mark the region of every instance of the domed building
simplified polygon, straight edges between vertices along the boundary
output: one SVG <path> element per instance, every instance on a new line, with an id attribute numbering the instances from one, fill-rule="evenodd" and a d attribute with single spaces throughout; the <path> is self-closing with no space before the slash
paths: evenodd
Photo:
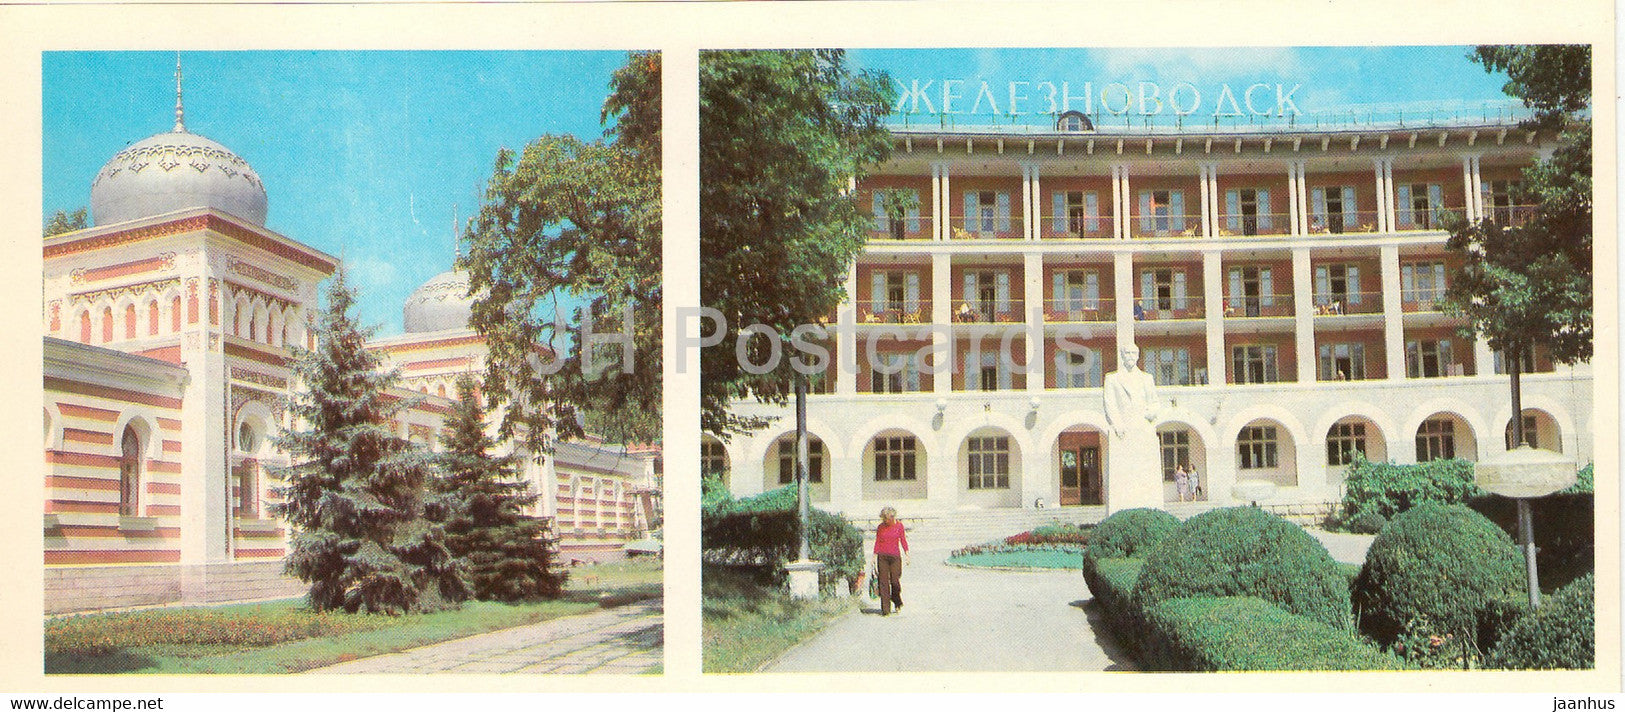
<path id="1" fill-rule="evenodd" d="M 185 129 L 178 74 L 175 127 L 120 150 L 101 168 L 90 189 L 92 228 L 47 237 L 43 242 L 45 442 L 44 552 L 46 612 L 55 613 L 178 602 L 207 602 L 301 595 L 305 584 L 281 575 L 289 529 L 269 512 L 277 499 L 275 470 L 290 461 L 271 443 L 288 418 L 283 405 L 291 387 L 290 345 L 313 346 L 309 323 L 320 283 L 336 271 L 339 259 L 267 228 L 267 190 L 249 163 L 229 148 Z M 524 475 L 542 495 L 537 513 L 557 517 L 566 558 L 606 558 L 649 527 L 652 510 L 633 506 L 651 487 L 652 457 L 590 442 L 562 444 L 544 466 L 527 458 Z M 395 395 L 412 403 L 395 418 L 398 434 L 436 450 L 444 419 L 453 413 L 456 378 L 483 368 L 484 340 L 467 326 L 471 301 L 466 273 L 449 271 L 420 286 L 405 305 L 406 333 L 372 343 L 405 377 Z"/>

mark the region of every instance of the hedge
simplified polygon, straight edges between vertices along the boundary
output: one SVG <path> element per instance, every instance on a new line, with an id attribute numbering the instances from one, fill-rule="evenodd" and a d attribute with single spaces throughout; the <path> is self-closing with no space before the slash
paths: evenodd
<path id="1" fill-rule="evenodd" d="M 1134 557 L 1142 558 L 1181 525 L 1178 518 L 1161 509 L 1137 508 L 1116 512 L 1094 527 L 1090 534 L 1084 557 L 1098 559 Z"/>
<path id="2" fill-rule="evenodd" d="M 708 563 L 733 567 L 760 567 L 776 578 L 783 575 L 783 564 L 799 556 L 799 519 L 796 510 L 796 493 L 793 487 L 784 487 L 745 499 L 717 498 L 701 511 L 702 559 Z M 809 541 L 812 558 L 824 563 L 825 567 L 820 573 L 820 585 L 827 588 L 855 578 L 863 570 L 863 534 L 843 516 L 809 507 Z"/>
<path id="3" fill-rule="evenodd" d="M 1147 644 L 1142 646 L 1145 667 L 1155 670 L 1198 671 L 1338 670 L 1394 670 L 1408 667 L 1399 660 L 1360 641 L 1346 629 L 1336 629 L 1284 610 L 1258 597 L 1179 598 L 1162 601 L 1146 609 Z"/>
<path id="4" fill-rule="evenodd" d="M 1345 521 L 1352 522 L 1365 512 L 1375 513 L 1388 520 L 1416 505 L 1428 502 L 1442 504 L 1464 503 L 1472 496 L 1484 494 L 1474 483 L 1473 463 L 1465 460 L 1446 459 L 1417 464 L 1374 463 L 1357 456 L 1347 471 L 1344 484 L 1343 515 Z"/>
<path id="5" fill-rule="evenodd" d="M 1486 664 L 1492 667 L 1519 669 L 1590 669 L 1595 667 L 1595 628 L 1594 575 L 1588 574 L 1570 584 L 1542 603 L 1541 607 L 1519 618 L 1503 636 L 1487 657 Z"/>
<path id="6" fill-rule="evenodd" d="M 1440 647 L 1447 635 L 1460 645 L 1455 645 L 1465 666 L 1470 653 L 1466 647 L 1469 642 L 1484 644 L 1498 632 L 1480 629 L 1480 621 L 1491 614 L 1501 618 L 1523 592 L 1523 563 L 1510 538 L 1486 518 L 1463 505 L 1427 504 L 1420 505 L 1394 518 L 1373 541 L 1353 590 L 1353 602 L 1361 631 L 1385 646 L 1403 645 L 1408 654 L 1432 653 L 1422 646 Z"/>
<path id="7" fill-rule="evenodd" d="M 1148 607 L 1166 599 L 1198 597 L 1256 596 L 1334 629 L 1350 628 L 1350 602 L 1347 581 L 1324 546 L 1310 534 L 1278 516 L 1252 506 L 1213 510 L 1191 518 L 1150 552 L 1134 594 L 1140 604 Z"/>

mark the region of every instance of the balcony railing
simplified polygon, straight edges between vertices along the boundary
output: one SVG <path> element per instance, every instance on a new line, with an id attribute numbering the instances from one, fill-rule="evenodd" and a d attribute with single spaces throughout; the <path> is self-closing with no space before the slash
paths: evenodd
<path id="1" fill-rule="evenodd" d="M 1218 237 L 1235 237 L 1269 235 L 1283 235 L 1292 233 L 1291 213 L 1256 213 L 1248 215 L 1221 214 L 1218 218 Z"/>
<path id="2" fill-rule="evenodd" d="M 1110 216 L 1071 218 L 1064 219 L 1060 230 L 1056 228 L 1057 216 L 1050 214 L 1041 217 L 1041 237 L 1045 239 L 1073 239 L 1114 238 L 1114 219 Z"/>
<path id="3" fill-rule="evenodd" d="M 931 240 L 934 235 L 933 220 L 928 217 L 907 217 L 897 220 L 877 220 L 873 221 L 870 232 L 870 238 L 876 240 Z"/>
<path id="4" fill-rule="evenodd" d="M 1310 215 L 1309 220 L 1309 234 L 1352 234 L 1377 232 L 1378 213 L 1374 211 L 1343 211 L 1320 215 Z"/>
<path id="5" fill-rule="evenodd" d="M 1232 297 L 1224 300 L 1224 317 L 1229 318 L 1254 318 L 1285 317 L 1294 315 L 1294 303 L 1292 294 L 1274 294 L 1267 300 L 1263 297 Z"/>
<path id="6" fill-rule="evenodd" d="M 1096 298 L 1094 299 L 1069 299 L 1049 300 L 1045 301 L 1045 319 L 1047 323 L 1068 323 L 1109 322 L 1115 320 L 1114 300 L 1109 298 Z"/>
<path id="7" fill-rule="evenodd" d="M 857 303 L 857 319 L 860 324 L 918 324 L 929 323 L 931 318 L 931 306 L 929 300 L 918 300 L 918 304 L 910 304 L 887 300 L 864 300 Z"/>
<path id="8" fill-rule="evenodd" d="M 1402 312 L 1407 313 L 1438 313 L 1443 311 L 1442 303 L 1443 295 L 1402 295 Z"/>
<path id="9" fill-rule="evenodd" d="M 1135 321 L 1191 320 L 1204 318 L 1205 314 L 1201 297 L 1186 297 L 1181 299 L 1140 299 L 1134 305 L 1133 312 Z"/>
<path id="10" fill-rule="evenodd" d="M 951 216 L 949 220 L 949 237 L 954 240 L 975 239 L 1023 239 L 1023 230 L 1021 224 L 1021 216 L 1014 214 L 1004 218 Z"/>
<path id="11" fill-rule="evenodd" d="M 1447 206 L 1431 207 L 1416 207 L 1408 208 L 1401 206 L 1395 211 L 1395 231 L 1401 231 L 1443 230 L 1446 216 L 1450 214 L 1460 215 L 1461 210 L 1460 206 Z"/>
<path id="12" fill-rule="evenodd" d="M 1533 215 L 1537 206 L 1531 205 L 1504 205 L 1500 206 L 1490 206 L 1485 209 L 1484 218 L 1504 227 L 1513 227 L 1525 225 Z"/>
<path id="13" fill-rule="evenodd" d="M 1201 236 L 1202 217 L 1200 213 L 1171 214 L 1161 213 L 1148 216 L 1136 212 L 1129 220 L 1128 225 L 1131 236 L 1137 238 L 1157 238 L 1178 237 L 1193 238 Z"/>
<path id="14" fill-rule="evenodd" d="M 1021 323 L 1025 321 L 1024 309 L 1022 300 L 1013 299 L 1004 304 L 978 300 L 954 300 L 952 308 L 952 318 L 955 323 Z"/>
<path id="15" fill-rule="evenodd" d="M 1316 316 L 1333 316 L 1380 313 L 1382 309 L 1382 301 L 1381 292 L 1361 292 L 1355 293 L 1315 295 L 1314 306 Z"/>

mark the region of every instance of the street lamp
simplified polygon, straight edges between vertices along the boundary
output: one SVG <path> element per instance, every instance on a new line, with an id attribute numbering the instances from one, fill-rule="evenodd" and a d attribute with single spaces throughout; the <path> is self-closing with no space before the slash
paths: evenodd
<path id="1" fill-rule="evenodd" d="M 1529 499 L 1549 495 L 1571 486 L 1578 480 L 1575 462 L 1555 452 L 1533 448 L 1520 444 L 1520 446 L 1475 465 L 1475 481 L 1479 487 L 1495 494 L 1515 499 L 1517 504 L 1518 526 L 1520 545 L 1524 551 L 1527 575 L 1528 597 L 1531 608 L 1538 608 L 1540 597 Z M 1516 439 L 1522 440 L 1520 432 Z"/>

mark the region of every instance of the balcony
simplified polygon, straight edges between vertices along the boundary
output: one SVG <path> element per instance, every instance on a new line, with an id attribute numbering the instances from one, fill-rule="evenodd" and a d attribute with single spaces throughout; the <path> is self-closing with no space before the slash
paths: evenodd
<path id="1" fill-rule="evenodd" d="M 1292 233 L 1291 213 L 1222 214 L 1218 219 L 1218 237 L 1242 237 L 1284 235 Z"/>
<path id="2" fill-rule="evenodd" d="M 1533 216 L 1538 206 L 1532 205 L 1494 205 L 1485 209 L 1484 219 L 1504 227 L 1520 227 L 1526 224 Z"/>
<path id="3" fill-rule="evenodd" d="M 929 240 L 933 239 L 934 228 L 932 219 L 928 217 L 907 217 L 897 220 L 875 220 L 869 233 L 870 240 L 906 241 L 911 240 Z"/>
<path id="4" fill-rule="evenodd" d="M 1023 323 L 1025 319 L 1023 300 L 1013 299 L 1004 304 L 980 300 L 955 300 L 952 304 L 952 318 L 954 323 L 973 324 L 1004 324 Z"/>
<path id="5" fill-rule="evenodd" d="M 1110 322 L 1115 320 L 1114 300 L 1109 298 L 1097 298 L 1093 299 L 1054 299 L 1045 301 L 1045 323 L 1083 323 Z"/>
<path id="6" fill-rule="evenodd" d="M 1046 239 L 1109 239 L 1115 237 L 1114 220 L 1110 215 L 1093 217 L 1081 216 L 1062 217 L 1051 214 L 1042 216 L 1040 222 L 1041 238 Z"/>
<path id="7" fill-rule="evenodd" d="M 1252 297 L 1237 297 L 1227 298 L 1224 303 L 1224 318 L 1267 318 L 1290 317 L 1295 314 L 1293 296 L 1289 293 Z"/>
<path id="8" fill-rule="evenodd" d="M 1432 295 L 1408 294 L 1403 296 L 1401 304 L 1403 313 L 1414 313 L 1435 314 L 1443 312 L 1442 300 L 1443 293 Z"/>
<path id="9" fill-rule="evenodd" d="M 1151 215 L 1137 214 L 1131 219 L 1129 225 L 1131 237 L 1136 238 L 1195 238 L 1201 236 L 1202 215 L 1198 213 L 1186 213 L 1174 214 L 1159 212 Z"/>
<path id="10" fill-rule="evenodd" d="M 1154 321 L 1199 320 L 1204 318 L 1205 314 L 1201 297 L 1187 297 L 1180 299 L 1141 299 L 1134 304 L 1133 312 L 1135 321 Z"/>
<path id="11" fill-rule="evenodd" d="M 967 218 L 963 216 L 951 216 L 948 223 L 950 239 L 956 240 L 1023 239 L 1023 233 L 1018 216 L 994 217 L 985 216 Z"/>
<path id="12" fill-rule="evenodd" d="M 922 324 L 929 323 L 931 319 L 931 305 L 929 300 L 918 300 L 918 304 L 909 304 L 888 300 L 864 300 L 857 303 L 857 320 L 859 324 Z"/>
<path id="13" fill-rule="evenodd" d="M 1328 317 L 1370 314 L 1380 314 L 1382 310 L 1382 296 L 1380 291 L 1364 291 L 1355 293 L 1317 294 L 1314 299 L 1316 317 Z"/>
<path id="14" fill-rule="evenodd" d="M 1461 208 L 1457 206 L 1448 206 L 1437 208 L 1429 208 L 1425 206 L 1418 206 L 1411 209 L 1401 207 L 1395 211 L 1395 231 L 1434 231 L 1443 230 L 1448 215 L 1460 218 Z"/>
<path id="15" fill-rule="evenodd" d="M 1309 220 L 1309 233 L 1313 235 L 1376 233 L 1378 223 L 1378 213 L 1374 211 L 1342 211 L 1323 215 L 1310 215 Z"/>

